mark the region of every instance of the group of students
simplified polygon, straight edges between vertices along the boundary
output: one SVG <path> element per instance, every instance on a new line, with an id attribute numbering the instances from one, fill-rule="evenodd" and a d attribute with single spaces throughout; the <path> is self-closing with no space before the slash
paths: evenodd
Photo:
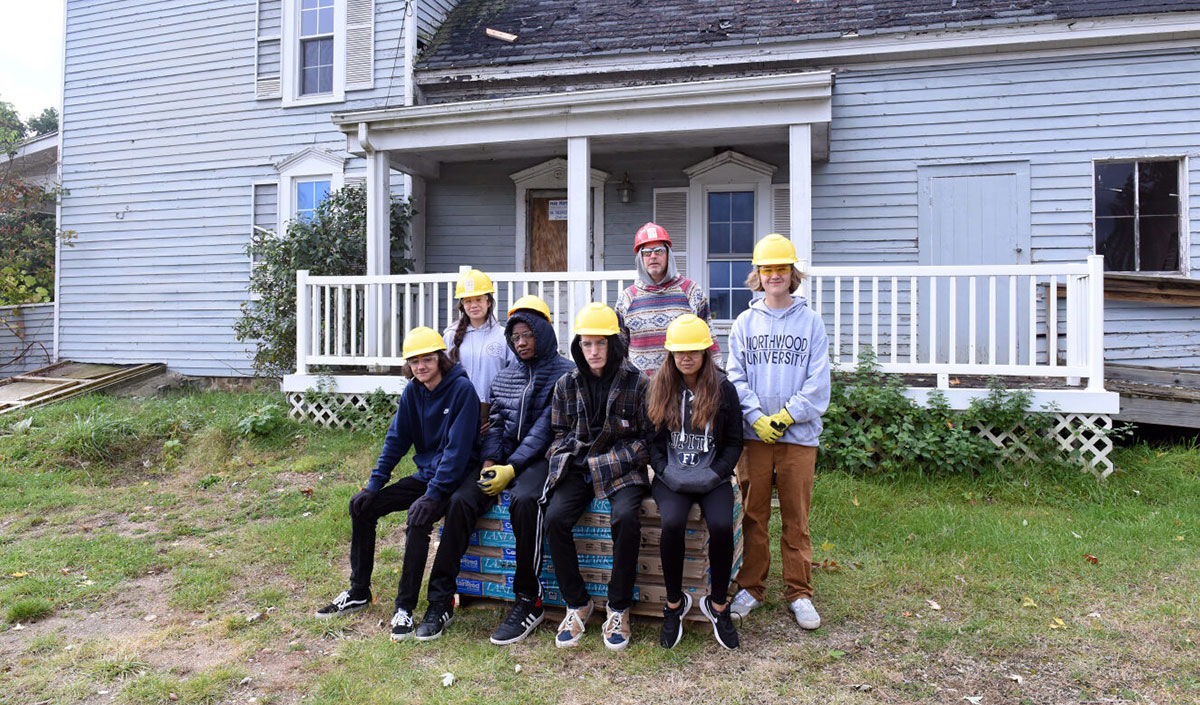
<path id="1" fill-rule="evenodd" d="M 763 603 L 770 558 L 768 529 L 773 485 L 778 491 L 785 600 L 801 628 L 816 629 L 821 619 L 812 604 L 811 549 L 808 520 L 821 418 L 830 398 L 827 344 L 822 321 L 795 292 L 803 278 L 790 240 L 768 234 L 756 245 L 747 287 L 759 294 L 732 325 L 724 372 L 708 321 L 707 302 L 692 298 L 697 287 L 675 272 L 666 231 L 649 223 L 637 235 L 638 270 L 646 280 L 624 292 L 616 310 L 594 301 L 577 313 L 568 359 L 560 355 L 548 305 L 534 295 L 514 301 L 503 327 L 495 320 L 495 293 L 488 276 L 474 269 L 462 276 L 456 289 L 460 319 L 441 335 L 426 327 L 412 329 L 403 341 L 404 374 L 412 380 L 402 394 L 375 469 L 348 506 L 352 521 L 350 588 L 315 613 L 321 618 L 347 614 L 369 607 L 377 520 L 393 511 L 408 511 L 406 544 L 391 629 L 392 640 L 439 638 L 453 621 L 457 574 L 478 520 L 506 489 L 515 544 L 514 606 L 490 638 L 495 645 L 525 640 L 543 620 L 542 549 L 546 544 L 567 611 L 555 634 L 556 647 L 578 645 L 594 608 L 580 570 L 572 529 L 595 497 L 609 501 L 613 559 L 601 639 L 609 650 L 622 650 L 630 641 L 630 617 L 641 537 L 640 506 L 648 494 L 654 498 L 662 518 L 660 550 L 666 594 L 660 645 L 672 649 L 683 636 L 682 620 L 694 603 L 682 586 L 686 520 L 693 503 L 700 505 L 709 533 L 710 592 L 698 604 L 722 647 L 737 648 L 740 642 L 731 615 L 744 616 Z M 631 311 L 656 307 L 638 298 L 646 292 L 673 294 L 694 312 L 672 317 L 664 332 L 631 331 Z M 744 546 L 736 596 L 728 595 L 734 556 L 734 477 L 742 495 Z M 433 524 L 446 519 L 429 577 L 427 610 L 419 623 L 414 620 Z M 389 484 L 394 467 L 411 448 L 416 472 Z M 643 366 L 631 362 L 627 340 L 633 338 Z M 645 341 L 657 336 L 659 356 Z"/>

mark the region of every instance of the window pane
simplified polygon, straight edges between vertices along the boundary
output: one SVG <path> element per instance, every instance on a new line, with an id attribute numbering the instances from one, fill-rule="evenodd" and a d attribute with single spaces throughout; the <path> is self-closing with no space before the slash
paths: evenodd
<path id="1" fill-rule="evenodd" d="M 318 33 L 318 17 L 316 11 L 301 11 L 301 36 L 310 36 Z"/>
<path id="2" fill-rule="evenodd" d="M 315 204 L 318 205 L 323 202 L 330 192 L 330 181 L 318 181 L 313 183 L 315 194 Z"/>
<path id="3" fill-rule="evenodd" d="M 317 42 L 319 50 L 319 56 L 318 61 L 321 66 L 332 66 L 333 62 L 333 42 L 330 38 Z"/>
<path id="4" fill-rule="evenodd" d="M 312 210 L 315 206 L 314 191 L 314 184 L 310 182 L 302 182 L 297 184 L 297 210 L 300 211 Z"/>
<path id="5" fill-rule="evenodd" d="M 1165 162 L 1143 162 L 1138 164 L 1138 185 L 1139 215 L 1163 215 L 1178 216 L 1178 163 L 1174 161 Z"/>
<path id="6" fill-rule="evenodd" d="M 732 318 L 730 303 L 730 291 L 727 289 L 714 289 L 710 291 L 710 303 L 711 313 L 714 319 L 727 319 Z"/>
<path id="7" fill-rule="evenodd" d="M 323 8 L 319 12 L 318 32 L 322 34 L 331 34 L 334 30 L 334 16 L 332 7 Z"/>
<path id="8" fill-rule="evenodd" d="M 1095 189 L 1096 217 L 1127 215 L 1134 215 L 1133 202 L 1134 193 L 1133 186 L 1133 162 L 1108 163 L 1097 163 Z"/>
<path id="9" fill-rule="evenodd" d="M 731 252 L 740 253 L 752 253 L 754 245 L 753 224 L 747 223 L 735 222 L 732 226 Z"/>
<path id="10" fill-rule="evenodd" d="M 1174 216 L 1157 216 L 1139 218 L 1139 251 L 1141 271 L 1179 271 L 1179 219 Z"/>
<path id="11" fill-rule="evenodd" d="M 733 287 L 742 287 L 752 268 L 750 261 L 735 261 L 730 263 L 731 269 L 731 279 Z"/>
<path id="12" fill-rule="evenodd" d="M 1135 267 L 1133 241 L 1133 226 L 1134 220 L 1130 218 L 1096 218 L 1096 253 L 1105 256 L 1105 271 L 1134 271 Z"/>
<path id="13" fill-rule="evenodd" d="M 333 89 L 333 79 L 332 66 L 322 66 L 319 70 L 319 93 L 331 93 Z"/>
<path id="14" fill-rule="evenodd" d="M 748 289 L 743 288 L 732 291 L 731 308 L 731 318 L 736 316 L 748 308 L 751 300 L 752 294 Z"/>
<path id="15" fill-rule="evenodd" d="M 319 69 L 303 69 L 301 95 L 315 94 L 320 92 L 319 83 Z"/>
<path id="16" fill-rule="evenodd" d="M 709 228 L 709 252 L 715 254 L 730 253 L 730 225 L 722 223 L 710 223 Z"/>
<path id="17" fill-rule="evenodd" d="M 311 67 L 315 67 L 320 64 L 320 40 L 310 40 L 302 42 L 303 50 L 303 67 L 307 68 Z"/>
<path id="18" fill-rule="evenodd" d="M 709 283 L 710 289 L 723 288 L 727 288 L 731 286 L 730 277 L 730 271 L 729 263 L 717 261 L 719 262 L 709 262 Z"/>
<path id="19" fill-rule="evenodd" d="M 318 5 L 318 0 L 302 0 L 302 10 L 315 9 Z"/>
<path id="20" fill-rule="evenodd" d="M 732 206 L 732 220 L 753 223 L 754 217 L 754 196 L 753 192 L 736 192 L 731 194 Z"/>
<path id="21" fill-rule="evenodd" d="M 710 222 L 728 222 L 730 219 L 730 194 L 726 193 L 709 193 L 709 218 Z"/>

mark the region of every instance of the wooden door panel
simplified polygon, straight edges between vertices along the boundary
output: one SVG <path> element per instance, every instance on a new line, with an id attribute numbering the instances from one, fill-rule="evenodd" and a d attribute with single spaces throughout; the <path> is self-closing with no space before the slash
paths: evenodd
<path id="1" fill-rule="evenodd" d="M 565 200 L 565 198 L 541 197 L 530 197 L 529 208 L 530 217 L 529 230 L 529 260 L 526 267 L 527 271 L 567 271 L 567 223 L 566 219 L 550 220 L 550 202 Z"/>

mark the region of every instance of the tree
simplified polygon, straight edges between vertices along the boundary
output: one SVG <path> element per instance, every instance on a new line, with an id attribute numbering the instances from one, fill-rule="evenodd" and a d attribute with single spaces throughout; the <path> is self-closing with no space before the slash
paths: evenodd
<path id="1" fill-rule="evenodd" d="M 296 270 L 307 270 L 317 276 L 361 275 L 366 273 L 366 194 L 363 186 L 349 186 L 327 195 L 311 219 L 296 219 L 287 223 L 285 236 L 256 231 L 247 250 L 255 266 L 251 274 L 249 289 L 256 297 L 241 306 L 242 316 L 233 326 L 240 342 L 254 341 L 256 349 L 252 363 L 256 372 L 264 376 L 280 376 L 294 371 L 296 326 Z M 391 272 L 405 272 L 413 263 L 403 255 L 407 250 L 407 227 L 413 212 L 408 202 L 393 195 L 391 202 L 390 222 L 391 242 Z"/>
<path id="2" fill-rule="evenodd" d="M 27 135 L 27 127 L 22 121 L 19 115 L 9 102 L 0 101 L 0 144 L 6 154 L 11 153 L 18 142 Z"/>
<path id="3" fill-rule="evenodd" d="M 59 113 L 55 108 L 50 107 L 45 109 L 38 115 L 29 119 L 26 124 L 27 128 L 35 136 L 39 136 L 58 131 L 59 117 Z"/>

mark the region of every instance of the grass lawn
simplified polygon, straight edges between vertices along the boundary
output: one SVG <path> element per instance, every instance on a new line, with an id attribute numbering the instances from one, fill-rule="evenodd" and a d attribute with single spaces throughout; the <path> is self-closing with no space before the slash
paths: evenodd
<path id="1" fill-rule="evenodd" d="M 1200 702 L 1200 447 L 1136 445 L 1116 455 L 1120 471 L 1101 484 L 1085 474 L 1056 476 L 1038 468 L 1018 468 L 974 478 L 863 478 L 818 471 L 812 519 L 817 594 L 824 625 L 814 632 L 800 632 L 782 604 L 778 565 L 773 566 L 770 600 L 741 624 L 742 649 L 723 651 L 705 628 L 692 628 L 673 652 L 657 647 L 658 621 L 635 618 L 633 644 L 619 655 L 605 651 L 593 626 L 578 651 L 556 650 L 548 624 L 526 643 L 503 649 L 486 642 L 503 610 L 479 605 L 461 609 L 446 636 L 436 642 L 392 644 L 385 628 L 400 566 L 399 515 L 383 520 L 372 609 L 330 624 L 309 615 L 347 585 L 349 529 L 346 503 L 373 466 L 382 435 L 314 429 L 282 420 L 283 402 L 275 395 L 206 393 L 149 401 L 87 397 L 36 411 L 29 426 L 5 417 L 0 432 L 0 703 L 607 703 L 957 703 Z"/>

